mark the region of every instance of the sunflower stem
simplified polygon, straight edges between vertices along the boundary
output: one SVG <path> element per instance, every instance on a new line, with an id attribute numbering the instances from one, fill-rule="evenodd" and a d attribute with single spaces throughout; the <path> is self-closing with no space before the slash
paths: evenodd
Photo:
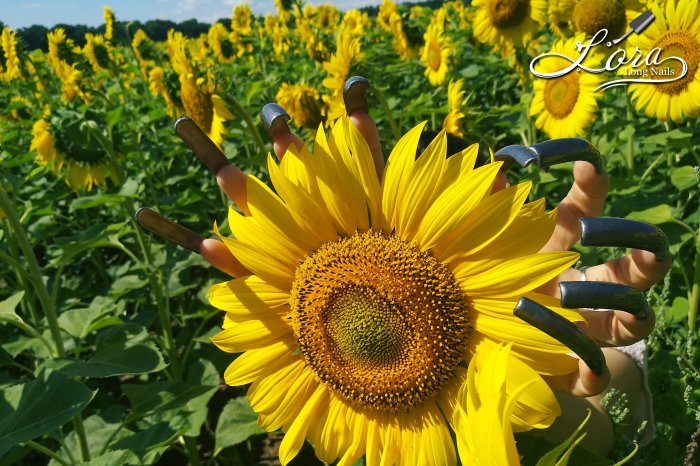
<path id="1" fill-rule="evenodd" d="M 90 461 L 90 455 L 86 437 L 85 430 L 81 414 L 77 414 L 73 419 L 73 423 L 78 440 L 79 448 L 82 461 L 85 462 Z"/>
<path id="2" fill-rule="evenodd" d="M 379 101 L 384 111 L 385 116 L 390 127 L 394 141 L 398 141 L 402 136 L 396 122 L 385 98 L 382 91 L 378 87 L 374 87 L 373 90 Z"/>
<path id="3" fill-rule="evenodd" d="M 54 460 L 60 464 L 64 466 L 69 466 L 69 463 L 57 454 L 46 447 L 32 440 L 27 441 L 23 442 L 25 445 L 40 453 L 41 453 L 50 458 Z"/>
<path id="4" fill-rule="evenodd" d="M 700 297 L 700 229 L 699 227 L 695 245 L 695 252 L 694 269 L 692 289 L 689 295 L 689 302 L 688 323 L 689 333 L 693 333 L 695 330 L 696 319 Z"/>
<path id="5" fill-rule="evenodd" d="M 630 101 L 629 99 L 626 99 L 627 113 L 627 119 L 629 123 L 627 127 L 627 141 L 626 162 L 629 172 L 633 174 L 634 144 L 633 136 L 634 134 L 634 127 L 631 122 L 632 120 L 632 111 Z"/>
<path id="6" fill-rule="evenodd" d="M 150 250 L 146 244 L 140 227 L 136 222 L 132 214 L 130 215 L 132 225 L 134 229 L 138 243 L 147 266 L 147 275 L 155 296 L 156 304 L 158 311 L 159 319 L 165 339 L 164 346 L 173 369 L 173 375 L 175 379 L 181 380 L 182 375 L 173 337 L 169 312 L 169 302 L 163 291 L 163 281 L 162 272 L 154 266 L 150 252 Z M 129 209 L 126 204 L 125 207 L 128 213 Z"/>
<path id="7" fill-rule="evenodd" d="M 231 103 L 237 113 L 243 118 L 250 130 L 264 160 L 267 153 L 269 152 L 259 132 L 258 131 L 254 121 L 249 112 L 245 109 L 243 107 L 238 100 L 233 97 L 230 97 L 226 100 Z"/>
<path id="8" fill-rule="evenodd" d="M 4 211 L 12 230 L 26 261 L 29 268 L 29 273 L 33 280 L 31 280 L 35 285 L 37 296 L 44 310 L 55 347 L 54 354 L 60 356 L 64 356 L 65 354 L 61 333 L 54 304 L 51 300 L 48 290 L 45 283 L 35 254 L 24 229 L 19 220 L 18 214 L 13 203 L 8 196 L 4 188 L 0 186 L 0 208 Z"/>

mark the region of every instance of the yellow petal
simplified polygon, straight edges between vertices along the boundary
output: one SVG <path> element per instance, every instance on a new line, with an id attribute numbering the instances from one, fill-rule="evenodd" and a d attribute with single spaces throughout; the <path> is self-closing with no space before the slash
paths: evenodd
<path id="1" fill-rule="evenodd" d="M 548 252 L 535 254 L 505 261 L 495 269 L 471 276 L 462 268 L 458 266 L 453 272 L 466 294 L 471 297 L 508 297 L 522 295 L 540 286 L 554 278 L 567 268 L 574 264 L 579 258 L 578 252 Z"/>
<path id="2" fill-rule="evenodd" d="M 288 339 L 276 342 L 268 346 L 257 349 L 253 349 L 241 354 L 229 365 L 224 374 L 224 380 L 229 385 L 236 386 L 250 383 L 267 374 L 276 370 L 280 367 L 288 364 L 293 360 L 291 356 L 295 346 L 292 339 Z"/>
<path id="3" fill-rule="evenodd" d="M 392 151 L 387 161 L 383 177 L 382 186 L 382 210 L 384 214 L 384 228 L 386 232 L 391 231 L 391 227 L 396 224 L 395 220 L 396 212 L 400 195 L 403 196 L 402 183 L 406 183 L 405 177 L 409 175 L 410 167 L 413 165 L 418 144 L 421 133 L 424 127 L 427 122 L 423 122 L 412 129 L 399 140 Z"/>
<path id="4" fill-rule="evenodd" d="M 471 172 L 468 176 L 443 191 L 428 210 L 420 224 L 418 231 L 414 239 L 422 250 L 427 250 L 440 243 L 444 237 L 457 230 L 467 216 L 481 201 L 490 190 L 494 179 L 502 163 L 487 165 Z"/>
<path id="5" fill-rule="evenodd" d="M 256 413 L 270 414 L 279 409 L 285 397 L 292 388 L 292 386 L 302 374 L 305 369 L 305 364 L 300 358 L 296 357 L 291 359 L 289 363 L 253 382 L 248 390 L 246 396 L 251 406 Z"/>
<path id="6" fill-rule="evenodd" d="M 230 326 L 211 338 L 212 342 L 222 350 L 228 352 L 242 352 L 251 349 L 267 346 L 292 334 L 291 321 L 279 317 L 260 320 L 249 320 L 239 323 L 231 323 Z"/>
<path id="7" fill-rule="evenodd" d="M 456 258 L 464 257 L 474 253 L 484 248 L 498 237 L 513 221 L 524 203 L 532 186 L 532 182 L 525 182 L 513 187 L 507 188 L 485 198 L 449 235 L 445 235 L 442 240 L 434 249 L 435 256 L 443 262 L 448 262 Z"/>
<path id="8" fill-rule="evenodd" d="M 368 213 L 364 193 L 358 181 L 342 160 L 341 155 L 336 153 L 328 153 L 317 145 L 313 159 L 320 196 L 333 221 L 335 227 L 338 232 L 351 236 L 357 229 L 366 230 L 369 226 Z"/>
<path id="9" fill-rule="evenodd" d="M 318 383 L 314 379 L 312 371 L 304 368 L 297 377 L 287 391 L 282 402 L 274 407 L 272 411 L 259 414 L 259 423 L 265 430 L 270 431 L 281 429 L 285 430 L 297 420 L 300 412 L 306 407 L 311 396 L 319 387 Z"/>
<path id="10" fill-rule="evenodd" d="M 298 453 L 302 446 L 308 429 L 311 423 L 315 421 L 316 414 L 327 401 L 329 394 L 325 386 L 318 386 L 290 426 L 281 443 L 279 449 L 279 457 L 283 466 L 290 462 Z"/>
<path id="11" fill-rule="evenodd" d="M 315 199 L 320 199 L 320 193 L 314 198 L 304 189 L 295 184 L 282 174 L 276 163 L 268 155 L 268 170 L 273 184 L 297 223 L 304 228 L 307 238 L 306 246 L 310 249 L 317 249 L 321 244 L 337 239 L 338 235 L 331 219 L 326 210 L 319 205 Z"/>
<path id="12" fill-rule="evenodd" d="M 305 255 L 305 251 L 285 236 L 280 234 L 274 229 L 269 229 L 261 226 L 258 222 L 256 218 L 243 216 L 237 212 L 232 208 L 229 208 L 229 212 L 228 219 L 230 228 L 237 241 L 243 243 L 251 248 L 264 252 L 273 257 L 278 261 L 286 265 L 288 269 L 295 270 L 298 265 Z"/>
<path id="13" fill-rule="evenodd" d="M 398 204 L 395 213 L 395 230 L 398 237 L 406 241 L 411 241 L 417 232 L 418 226 L 436 197 L 440 194 L 437 189 L 446 165 L 446 134 L 443 129 L 429 145 L 424 152 L 410 167 L 408 174 L 400 185 L 397 200 Z"/>
<path id="14" fill-rule="evenodd" d="M 258 276 L 252 275 L 213 285 L 207 292 L 207 298 L 213 307 L 232 313 L 242 315 L 253 315 L 257 312 L 268 312 L 289 303 L 289 292 L 281 290 L 267 283 Z"/>

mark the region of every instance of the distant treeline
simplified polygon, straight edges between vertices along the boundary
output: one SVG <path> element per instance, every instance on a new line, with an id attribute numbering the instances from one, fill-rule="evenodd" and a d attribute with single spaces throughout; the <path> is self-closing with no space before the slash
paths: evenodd
<path id="1" fill-rule="evenodd" d="M 140 28 L 144 30 L 150 38 L 156 41 L 166 41 L 168 29 L 173 29 L 180 32 L 187 37 L 196 37 L 208 31 L 210 24 L 191 19 L 177 23 L 169 20 L 162 20 L 158 19 L 144 22 L 136 21 L 125 22 L 116 20 L 114 31 L 113 43 L 128 45 L 135 32 Z M 83 46 L 85 42 L 85 33 L 104 34 L 105 30 L 104 24 L 94 27 L 82 25 L 57 24 L 51 28 L 39 25 L 35 25 L 17 30 L 17 36 L 26 50 L 42 49 L 45 53 L 48 49 L 47 33 L 58 28 L 64 28 L 67 37 L 73 39 L 76 45 Z M 438 8 L 444 1 L 442 0 L 432 0 L 410 4 Z M 375 17 L 378 11 L 378 6 L 369 6 L 360 9 Z M 230 18 L 223 18 L 217 21 L 230 28 L 231 22 Z M 0 20 L 0 30 L 5 26 Z"/>

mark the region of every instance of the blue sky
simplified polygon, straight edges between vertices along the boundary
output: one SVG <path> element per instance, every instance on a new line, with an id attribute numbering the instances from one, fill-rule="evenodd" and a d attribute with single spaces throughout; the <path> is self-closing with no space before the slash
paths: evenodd
<path id="1" fill-rule="evenodd" d="M 43 25 L 49 28 L 58 23 L 81 24 L 96 26 L 103 23 L 102 6 L 107 5 L 114 10 L 118 20 L 128 21 L 130 20 L 169 19 L 177 22 L 192 18 L 205 22 L 210 22 L 223 17 L 230 17 L 233 5 L 247 3 L 242 0 L 109 0 L 105 1 L 85 0 L 68 0 L 64 1 L 44 0 L 0 0 L 0 21 L 14 29 L 25 27 L 35 24 Z M 331 3 L 342 9 L 358 8 L 363 6 L 380 4 L 382 0 L 320 0 L 312 3 Z M 275 12 L 274 0 L 249 0 L 249 4 L 254 13 L 263 14 Z"/>

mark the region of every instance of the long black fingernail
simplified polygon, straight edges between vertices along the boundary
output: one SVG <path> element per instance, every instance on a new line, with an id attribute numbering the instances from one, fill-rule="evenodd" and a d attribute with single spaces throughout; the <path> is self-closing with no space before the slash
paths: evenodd
<path id="1" fill-rule="evenodd" d="M 494 154 L 495 160 L 502 160 L 509 166 L 514 161 L 524 167 L 534 163 L 545 170 L 556 164 L 580 160 L 589 162 L 596 168 L 596 172 L 600 174 L 604 171 L 603 162 L 599 152 L 591 143 L 583 139 L 575 138 L 561 138 L 538 143 L 531 146 L 513 145 L 502 148 Z"/>
<path id="2" fill-rule="evenodd" d="M 646 250 L 655 253 L 657 261 L 662 262 L 670 258 L 669 243 L 667 237 L 661 229 L 645 222 L 627 219 L 608 217 L 598 217 L 594 218 L 580 218 L 582 232 L 580 244 L 586 246 L 622 247 Z"/>
<path id="3" fill-rule="evenodd" d="M 367 91 L 370 87 L 370 83 L 366 78 L 359 76 L 353 76 L 346 80 L 343 89 L 343 98 L 347 114 L 350 115 L 358 111 L 366 113 L 370 112 L 367 100 Z"/>
<path id="4" fill-rule="evenodd" d="M 222 167 L 230 163 L 226 157 L 218 147 L 198 125 L 189 117 L 182 117 L 176 121 L 174 128 L 176 133 L 190 148 L 205 166 L 215 175 L 217 174 Z"/>
<path id="5" fill-rule="evenodd" d="M 273 129 L 279 125 L 283 125 L 287 128 L 287 122 L 290 118 L 290 117 L 286 110 L 278 104 L 274 103 L 265 104 L 260 112 L 260 116 L 266 131 L 271 138 L 273 138 Z"/>
<path id="6" fill-rule="evenodd" d="M 634 315 L 638 319 L 644 319 L 648 316 L 651 309 L 643 293 L 629 286 L 616 283 L 591 281 L 591 282 L 575 281 L 571 282 L 560 282 L 561 300 L 561 305 L 566 308 L 585 308 L 622 310 Z"/>
<path id="7" fill-rule="evenodd" d="M 191 230 L 148 208 L 144 207 L 139 209 L 134 216 L 136 221 L 144 228 L 166 239 L 199 254 L 200 247 L 204 238 Z"/>
<path id="8" fill-rule="evenodd" d="M 518 317 L 533 326 L 544 332 L 568 347 L 582 359 L 595 374 L 602 375 L 607 369 L 604 355 L 597 343 L 588 335 L 575 325 L 563 317 L 544 306 L 523 296 L 518 302 L 513 312 Z"/>

